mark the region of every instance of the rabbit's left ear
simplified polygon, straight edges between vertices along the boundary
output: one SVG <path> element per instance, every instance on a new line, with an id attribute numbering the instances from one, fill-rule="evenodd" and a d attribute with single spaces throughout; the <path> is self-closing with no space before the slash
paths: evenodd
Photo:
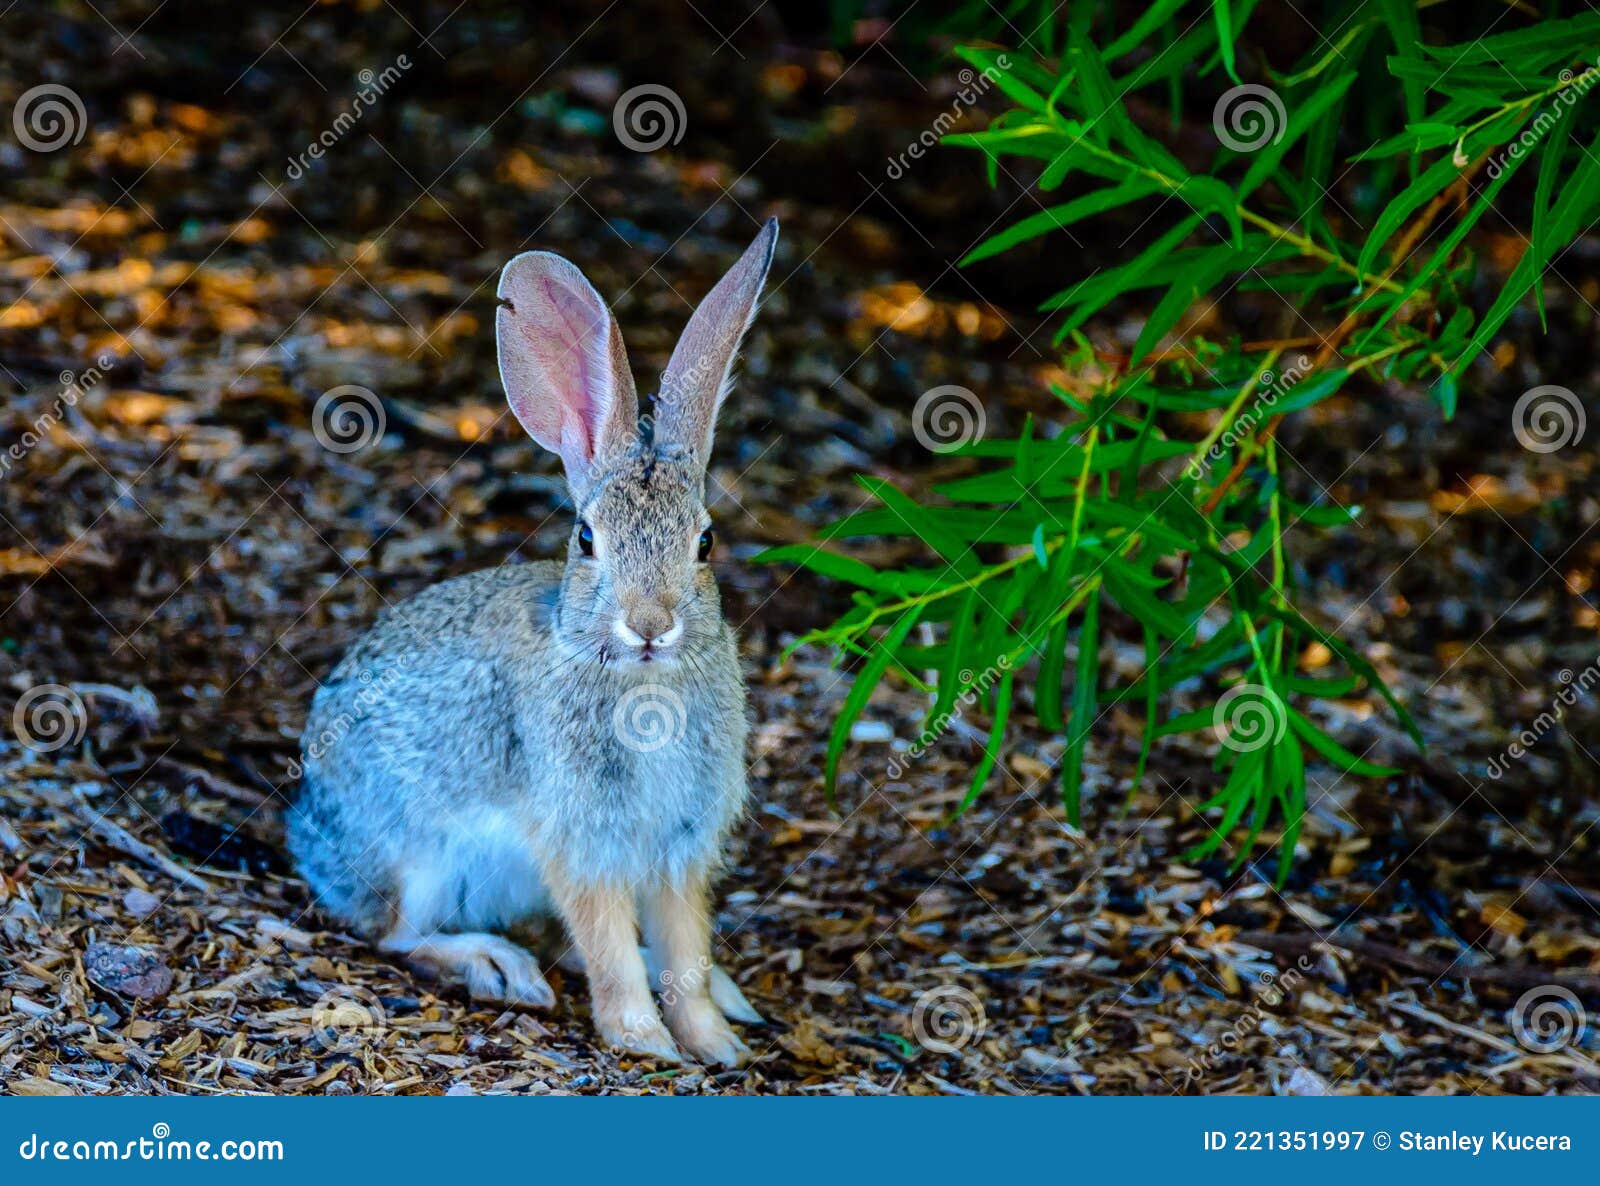
<path id="1" fill-rule="evenodd" d="M 696 308 L 664 371 L 654 408 L 655 442 L 684 448 L 704 468 L 709 460 L 716 416 L 729 385 L 730 372 L 741 340 L 753 320 L 761 290 L 770 265 L 778 233 L 777 219 L 769 219 L 745 253 Z"/>
<path id="2" fill-rule="evenodd" d="M 542 446 L 561 455 L 575 498 L 581 503 L 595 475 L 609 457 L 630 447 L 637 439 L 638 402 L 620 331 L 606 304 L 575 265 L 552 252 L 532 251 L 517 256 L 506 265 L 499 282 L 496 320 L 499 367 L 510 406 L 520 422 Z"/>

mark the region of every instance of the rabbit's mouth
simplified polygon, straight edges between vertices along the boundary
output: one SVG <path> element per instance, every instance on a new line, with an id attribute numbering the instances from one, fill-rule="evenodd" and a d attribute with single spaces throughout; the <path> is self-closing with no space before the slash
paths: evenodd
<path id="1" fill-rule="evenodd" d="M 612 632 L 623 645 L 618 648 L 622 659 L 638 663 L 652 663 L 675 659 L 684 631 L 683 622 L 674 614 L 669 614 L 662 627 L 647 634 L 633 627 L 624 616 L 614 620 Z"/>
<path id="2" fill-rule="evenodd" d="M 620 652 L 619 658 L 625 663 L 643 664 L 676 663 L 678 656 L 678 648 L 673 645 L 663 645 L 651 642 L 641 646 L 617 648 Z"/>

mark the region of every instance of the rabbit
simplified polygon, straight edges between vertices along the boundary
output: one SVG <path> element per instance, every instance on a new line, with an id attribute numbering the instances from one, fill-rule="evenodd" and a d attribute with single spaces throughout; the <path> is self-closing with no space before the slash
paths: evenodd
<path id="1" fill-rule="evenodd" d="M 301 742 L 301 787 L 287 822 L 288 846 L 320 909 L 379 948 L 465 984 L 475 997 L 548 1008 L 555 998 L 534 954 L 504 934 L 559 920 L 588 979 L 595 1025 L 606 1042 L 645 1056 L 737 1067 L 751 1055 L 728 1022 L 762 1019 L 712 957 L 709 888 L 725 839 L 746 803 L 746 704 L 734 633 L 724 618 L 708 558 L 713 538 L 703 492 L 715 421 L 741 340 L 752 322 L 779 232 L 774 219 L 695 310 L 661 377 L 661 391 L 643 422 L 618 324 L 579 268 L 556 254 L 533 250 L 511 259 L 500 276 L 496 322 L 499 369 L 511 411 L 537 443 L 561 456 L 576 513 L 565 560 L 511 564 L 446 580 L 383 612 L 316 691 Z"/>

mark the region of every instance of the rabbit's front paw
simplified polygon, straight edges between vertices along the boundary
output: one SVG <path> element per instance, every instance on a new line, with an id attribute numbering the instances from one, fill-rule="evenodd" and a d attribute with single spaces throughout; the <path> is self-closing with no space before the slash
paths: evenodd
<path id="1" fill-rule="evenodd" d="M 652 1008 L 648 1014 L 638 1013 L 628 1016 L 608 1017 L 603 1014 L 596 1014 L 596 1026 L 602 1037 L 610 1044 L 632 1053 L 677 1063 L 682 1061 L 682 1056 L 667 1029 Z"/>
<path id="2" fill-rule="evenodd" d="M 684 1002 L 669 1011 L 669 1023 L 673 1034 L 685 1050 L 701 1063 L 729 1068 L 741 1066 L 753 1056 L 749 1047 L 734 1033 L 720 1010 L 708 998 Z"/>

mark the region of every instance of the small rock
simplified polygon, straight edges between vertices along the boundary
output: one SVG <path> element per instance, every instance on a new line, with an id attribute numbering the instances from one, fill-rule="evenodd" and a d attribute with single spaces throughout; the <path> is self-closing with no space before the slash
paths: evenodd
<path id="1" fill-rule="evenodd" d="M 161 899 L 148 891 L 137 888 L 131 888 L 125 894 L 122 901 L 123 908 L 129 913 L 141 918 L 148 917 L 161 907 Z"/>
<path id="2" fill-rule="evenodd" d="M 853 742 L 886 742 L 893 739 L 894 733 L 892 726 L 885 722 L 873 721 L 857 721 L 852 726 L 850 735 Z"/>
<path id="3" fill-rule="evenodd" d="M 1298 1003 L 1301 1009 L 1312 1013 L 1325 1014 L 1331 1013 L 1338 1009 L 1338 1005 L 1314 992 L 1308 991 L 1300 995 Z"/>
<path id="4" fill-rule="evenodd" d="M 620 82 L 618 74 L 615 70 L 604 68 L 577 68 L 565 73 L 566 85 L 573 93 L 599 106 L 610 106 L 615 103 L 620 92 Z"/>
<path id="5" fill-rule="evenodd" d="M 142 947 L 97 943 L 89 945 L 84 957 L 85 969 L 89 979 L 101 987 L 127 997 L 138 999 L 158 999 L 169 991 L 173 982 L 173 972 L 155 953 Z"/>
<path id="6" fill-rule="evenodd" d="M 42 920 L 52 922 L 60 919 L 63 910 L 64 898 L 63 892 L 55 885 L 42 882 L 35 885 L 34 894 L 39 916 Z"/>
<path id="7" fill-rule="evenodd" d="M 1033 1047 L 1027 1047 L 1022 1051 L 1021 1061 L 1029 1072 L 1044 1075 L 1064 1075 L 1081 1073 L 1083 1069 L 1077 1059 L 1069 1055 L 1058 1055 Z"/>
<path id="8" fill-rule="evenodd" d="M 451 1084 L 444 1094 L 451 1097 L 462 1096 L 475 1096 L 476 1093 L 471 1084 L 465 1081 L 458 1081 Z"/>
<path id="9" fill-rule="evenodd" d="M 1296 1067 L 1284 1084 L 1284 1094 L 1292 1096 L 1325 1096 L 1329 1094 L 1328 1084 L 1317 1074 L 1304 1067 Z"/>

